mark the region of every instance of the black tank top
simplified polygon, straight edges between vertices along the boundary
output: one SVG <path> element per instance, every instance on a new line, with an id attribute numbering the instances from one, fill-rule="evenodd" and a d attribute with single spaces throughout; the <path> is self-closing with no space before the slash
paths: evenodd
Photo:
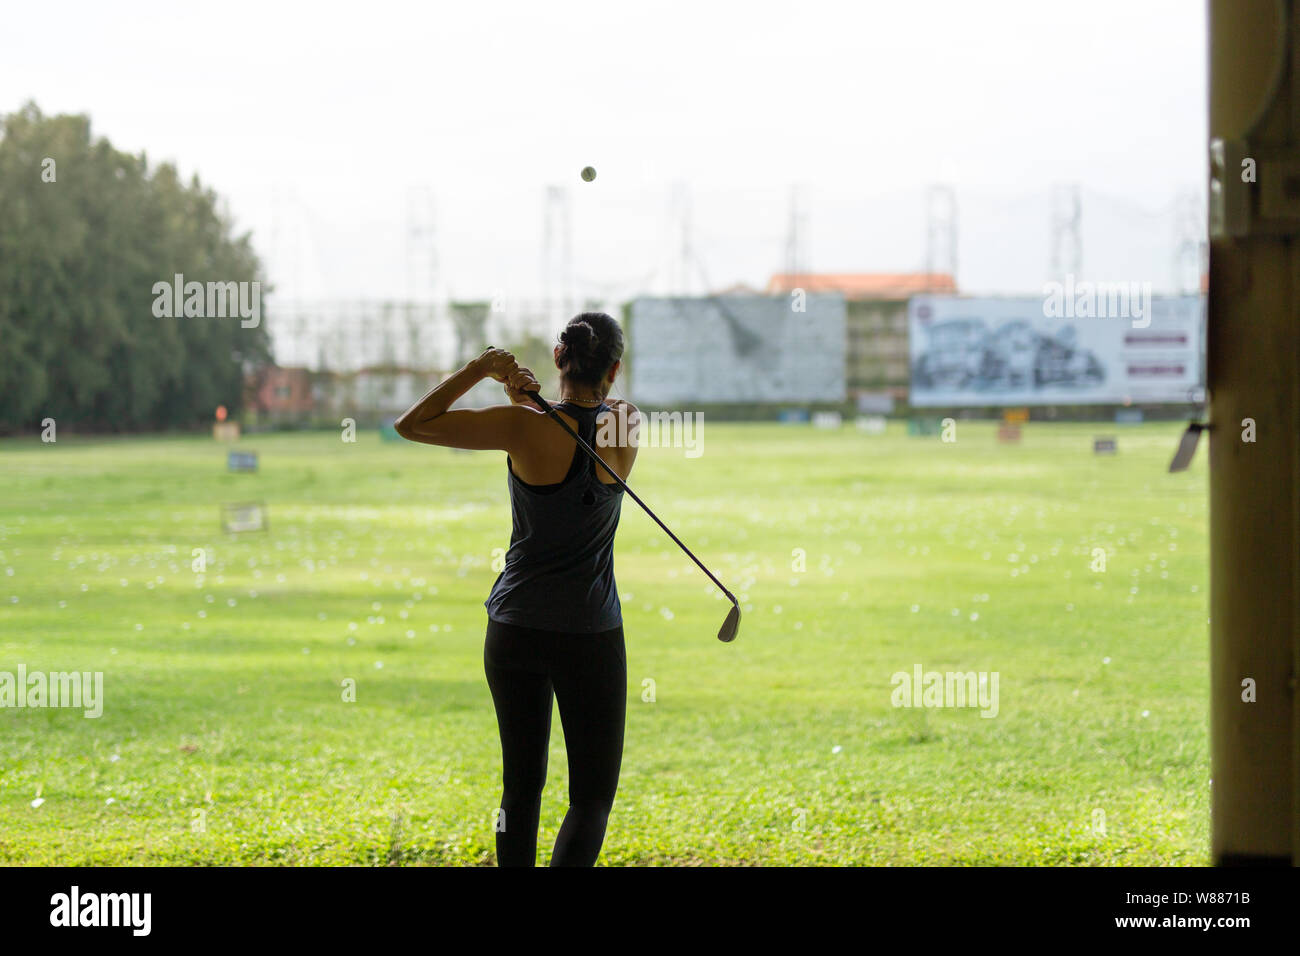
<path id="1" fill-rule="evenodd" d="M 558 484 L 541 486 L 528 484 L 516 477 L 508 457 L 507 462 L 512 514 L 512 537 L 503 568 L 485 603 L 491 621 L 553 631 L 595 633 L 622 626 L 621 607 L 616 588 L 613 565 L 613 542 L 621 510 L 622 488 L 599 481 L 597 464 L 575 443 L 574 456 L 566 477 Z M 603 403 L 595 408 L 557 403 L 577 424 L 576 432 L 592 447 L 596 447 L 597 416 L 610 408 Z M 558 436 L 562 431 L 552 422 Z"/>

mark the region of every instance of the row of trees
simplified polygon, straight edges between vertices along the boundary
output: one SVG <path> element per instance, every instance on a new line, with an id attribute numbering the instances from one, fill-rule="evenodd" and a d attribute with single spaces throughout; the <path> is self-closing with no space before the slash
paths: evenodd
<path id="1" fill-rule="evenodd" d="M 89 117 L 76 115 L 45 116 L 32 104 L 0 119 L 0 431 L 36 431 L 45 417 L 76 430 L 119 431 L 192 426 L 210 421 L 218 404 L 236 412 L 241 405 L 245 370 L 270 360 L 265 321 L 249 328 L 237 317 L 156 317 L 154 286 L 182 273 L 186 281 L 236 283 L 263 281 L 262 268 L 247 234 L 237 237 L 215 194 L 194 178 L 186 185 L 172 164 L 150 165 L 145 156 L 119 152 L 106 139 L 92 139 Z"/>

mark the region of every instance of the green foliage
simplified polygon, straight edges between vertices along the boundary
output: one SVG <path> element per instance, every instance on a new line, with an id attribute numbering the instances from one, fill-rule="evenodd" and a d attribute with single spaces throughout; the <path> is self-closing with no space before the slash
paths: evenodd
<path id="1" fill-rule="evenodd" d="M 543 395 L 556 394 L 559 386 L 559 374 L 555 366 L 553 351 L 555 342 L 533 334 L 524 334 L 518 339 L 508 342 L 504 347 L 515 356 L 520 365 L 531 369 L 541 386 Z M 621 388 L 623 383 L 619 382 L 614 394 L 625 393 Z"/>
<path id="2" fill-rule="evenodd" d="M 713 637 L 727 607 L 695 567 L 629 502 L 620 525 L 615 555 L 628 643 L 628 720 L 623 772 L 602 860 L 607 864 L 1205 865 L 1208 861 L 1207 458 L 1180 475 L 1164 473 L 1179 424 L 1125 428 L 1117 457 L 1091 455 L 1092 427 L 1029 423 L 1020 446 L 998 446 L 993 423 L 958 423 L 956 444 L 907 435 L 901 421 L 882 436 L 779 425 L 707 425 L 702 458 L 671 448 L 642 448 L 632 484 L 748 606 L 738 642 L 723 646 Z M 504 455 L 383 442 L 371 431 L 350 446 L 327 434 L 256 435 L 257 475 L 226 474 L 224 445 L 196 439 L 0 441 L 1 669 L 104 671 L 104 716 L 90 720 L 70 710 L 0 710 L 0 864 L 483 864 L 493 860 L 492 811 L 500 797 L 500 744 L 482 662 L 485 599 L 510 532 Z M 1000 710 L 894 708 L 890 675 L 924 669 L 1000 672 Z M 559 717 L 554 718 L 539 860 L 546 862 L 565 808 L 567 770 Z M 226 537 L 216 527 L 219 501 L 266 500 L 270 532 Z M 191 570 L 193 548 L 211 551 L 204 577 Z M 1108 555 L 1104 574 L 1090 570 L 1097 547 Z M 356 680 L 356 703 L 343 701 L 343 680 Z"/>
<path id="3" fill-rule="evenodd" d="M 119 152 L 106 139 L 93 139 L 88 116 L 45 116 L 32 104 L 0 121 L 0 430 L 35 430 L 44 417 L 53 417 L 60 429 L 121 431 L 191 426 L 210 421 L 217 404 L 236 412 L 241 405 L 244 367 L 266 360 L 269 353 L 265 324 L 243 329 L 238 318 L 158 318 L 153 315 L 154 285 L 182 273 L 187 281 L 260 282 L 260 266 L 247 235 L 236 238 L 215 194 L 193 179 L 187 186 L 170 163 L 151 168 L 145 156 Z"/>

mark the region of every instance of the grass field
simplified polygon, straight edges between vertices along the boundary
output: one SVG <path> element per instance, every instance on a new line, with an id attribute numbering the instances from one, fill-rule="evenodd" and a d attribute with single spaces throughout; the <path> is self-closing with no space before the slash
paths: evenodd
<path id="1" fill-rule="evenodd" d="M 905 435 L 896 423 L 885 436 L 777 425 L 708 425 L 702 458 L 669 448 L 643 448 L 632 485 L 741 598 L 746 613 L 739 641 L 723 646 L 713 638 L 727 606 L 714 587 L 628 500 L 615 553 L 628 642 L 629 708 L 623 775 L 602 858 L 603 864 L 1208 864 L 1207 506 L 1204 452 L 1186 474 L 1165 473 L 1181 426 L 1027 425 L 1021 446 L 998 446 L 991 423 L 959 423 L 956 443 Z M 317 433 L 249 436 L 239 446 L 261 453 L 259 474 L 226 474 L 224 446 L 202 438 L 0 441 L 0 671 L 103 671 L 105 708 L 98 720 L 69 709 L 0 709 L 0 864 L 487 864 L 493 862 L 492 813 L 499 798 L 499 742 L 482 668 L 483 603 L 510 531 L 504 457 Z M 999 673 L 997 717 L 969 708 L 894 708 L 891 674 L 924 670 Z M 557 714 L 538 859 L 544 864 L 564 810 L 567 774 Z M 265 500 L 270 532 L 230 536 L 219 530 L 220 502 Z M 1093 434 L 1118 434 L 1118 456 L 1094 457 Z M 211 554 L 205 575 L 190 569 L 194 548 Z M 356 702 L 344 702 L 344 681 L 355 680 Z"/>

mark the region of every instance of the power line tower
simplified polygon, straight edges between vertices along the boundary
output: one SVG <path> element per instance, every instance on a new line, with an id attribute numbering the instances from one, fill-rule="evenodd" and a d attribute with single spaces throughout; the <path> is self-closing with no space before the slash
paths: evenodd
<path id="1" fill-rule="evenodd" d="M 789 208 L 786 240 L 784 270 L 791 285 L 802 287 L 802 277 L 808 272 L 808 263 L 806 255 L 807 229 L 804 191 L 799 185 L 791 185 L 789 192 Z"/>
<path id="2" fill-rule="evenodd" d="M 1200 194 L 1190 189 L 1183 189 L 1175 198 L 1173 206 L 1173 289 L 1180 294 L 1199 293 L 1201 274 L 1206 271 L 1208 244 L 1206 211 Z"/>
<path id="3" fill-rule="evenodd" d="M 431 188 L 425 185 L 409 187 L 407 204 L 407 301 L 430 305 L 436 301 L 439 275 L 435 205 Z"/>
<path id="4" fill-rule="evenodd" d="M 552 185 L 545 188 L 542 274 L 543 306 L 552 328 L 557 328 L 565 322 L 572 312 L 573 304 L 572 221 L 569 192 L 565 187 Z"/>
<path id="5" fill-rule="evenodd" d="M 284 188 L 273 182 L 271 198 L 271 218 L 270 239 L 272 267 L 276 274 L 273 278 L 281 289 L 288 288 L 294 298 L 301 298 L 304 293 L 301 286 L 299 250 L 296 223 L 291 218 L 288 200 Z"/>
<path id="6" fill-rule="evenodd" d="M 432 189 L 426 185 L 415 185 L 408 188 L 407 207 L 406 278 L 406 301 L 404 310 L 407 344 L 403 361 L 414 368 L 429 364 L 433 341 L 443 307 L 440 284 L 440 267 L 437 238 L 436 209 Z M 383 323 L 386 345 L 392 349 L 387 323 Z"/>
<path id="7" fill-rule="evenodd" d="M 958 260 L 957 255 L 958 213 L 955 191 L 950 185 L 934 184 L 927 187 L 925 200 L 926 218 L 926 273 L 931 284 L 938 275 L 949 275 L 956 282 Z"/>
<path id="8" fill-rule="evenodd" d="M 694 257 L 692 237 L 692 206 L 689 188 L 684 181 L 674 182 L 670 191 L 668 223 L 671 267 L 668 271 L 668 293 L 672 295 L 689 295 L 693 285 L 692 280 Z"/>
<path id="9" fill-rule="evenodd" d="M 308 211 L 292 186 L 273 182 L 271 204 L 271 279 L 275 290 L 268 328 L 273 340 L 276 360 L 285 363 L 297 361 L 297 356 L 308 354 L 301 344 L 308 341 L 307 335 L 319 335 L 319 329 L 314 323 L 309 327 L 303 311 L 308 294 L 304 265 L 304 249 L 312 243 Z M 319 267 L 319 257 L 313 257 L 314 264 Z M 319 288 L 319 282 L 313 282 L 313 288 Z"/>
<path id="10" fill-rule="evenodd" d="M 1050 222 L 1051 279 L 1062 282 L 1068 274 L 1079 280 L 1082 266 L 1081 206 L 1080 187 L 1077 183 L 1055 184 L 1051 191 Z"/>

